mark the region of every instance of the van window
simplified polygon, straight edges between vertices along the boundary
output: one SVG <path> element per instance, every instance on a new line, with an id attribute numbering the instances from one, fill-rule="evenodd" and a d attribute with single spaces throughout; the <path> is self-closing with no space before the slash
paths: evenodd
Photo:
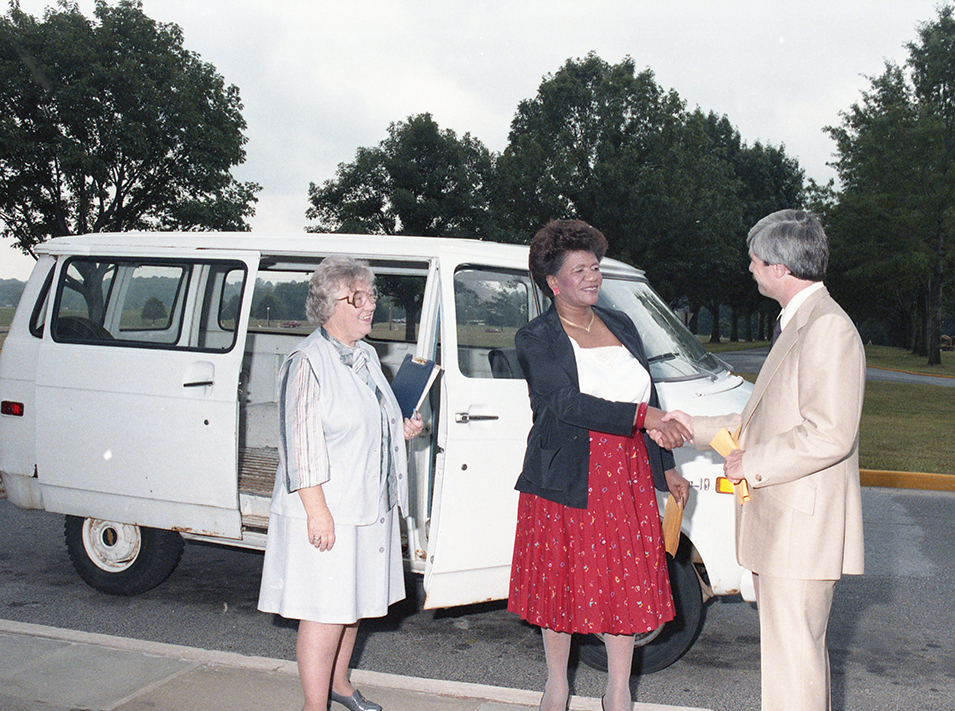
<path id="1" fill-rule="evenodd" d="M 49 301 L 49 295 L 53 277 L 53 271 L 52 268 L 45 279 L 31 316 L 30 325 L 30 334 L 37 338 L 42 338 Z"/>
<path id="2" fill-rule="evenodd" d="M 297 333 L 304 337 L 314 329 L 307 321 L 305 307 L 312 271 L 271 270 L 266 267 L 260 270 L 255 286 L 249 330 L 253 332 Z M 375 282 L 379 295 L 369 339 L 410 343 L 416 343 L 427 271 L 421 274 L 376 274 Z"/>
<path id="3" fill-rule="evenodd" d="M 530 320 L 532 311 L 532 290 L 529 276 L 525 273 L 500 271 L 468 266 L 459 268 L 454 274 L 454 287 L 459 370 L 463 375 L 473 378 L 489 378 L 522 379 L 523 375 L 518 365 L 514 345 L 515 332 Z"/>
<path id="4" fill-rule="evenodd" d="M 165 260 L 148 261 L 120 259 L 78 257 L 69 259 L 61 270 L 56 289 L 52 334 L 55 341 L 104 345 L 188 349 L 225 352 L 235 344 L 235 326 L 246 273 L 244 263 L 224 262 Z"/>
<path id="5" fill-rule="evenodd" d="M 690 379 L 706 375 L 713 375 L 726 371 L 719 361 L 707 351 L 700 342 L 673 313 L 649 285 L 642 281 L 605 277 L 597 305 L 625 312 L 634 323 L 643 343 L 650 366 L 650 372 L 655 381 Z"/>

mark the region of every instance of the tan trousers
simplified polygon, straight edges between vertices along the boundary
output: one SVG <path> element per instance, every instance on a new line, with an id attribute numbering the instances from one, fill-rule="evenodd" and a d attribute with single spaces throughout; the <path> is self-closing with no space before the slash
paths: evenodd
<path id="1" fill-rule="evenodd" d="M 760 626 L 762 711 L 831 711 L 829 661 L 826 640 L 827 628 L 835 584 L 835 580 L 807 580 L 779 578 L 765 575 L 754 575 Z"/>

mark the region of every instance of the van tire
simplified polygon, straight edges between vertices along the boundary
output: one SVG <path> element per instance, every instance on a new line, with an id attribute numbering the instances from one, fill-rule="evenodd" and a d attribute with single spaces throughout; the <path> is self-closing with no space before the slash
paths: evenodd
<path id="1" fill-rule="evenodd" d="M 667 554 L 668 571 L 676 610 L 676 617 L 665 625 L 663 631 L 650 643 L 635 648 L 631 674 L 635 676 L 657 672 L 671 665 L 690 649 L 701 631 L 704 619 L 704 610 L 701 584 L 689 555 L 689 541 L 683 538 L 675 560 Z M 586 635 L 578 642 L 578 654 L 579 660 L 592 667 L 602 671 L 607 671 L 607 658 L 605 645 L 597 635 Z"/>
<path id="2" fill-rule="evenodd" d="M 138 595 L 157 586 L 169 577 L 180 561 L 184 546 L 182 537 L 176 532 L 102 520 L 68 515 L 65 522 L 65 540 L 72 564 L 82 579 L 93 588 L 108 594 L 127 596 Z"/>

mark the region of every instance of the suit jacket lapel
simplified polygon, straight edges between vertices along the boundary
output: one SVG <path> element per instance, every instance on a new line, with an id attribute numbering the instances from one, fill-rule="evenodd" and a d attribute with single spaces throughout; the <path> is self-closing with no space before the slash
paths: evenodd
<path id="1" fill-rule="evenodd" d="M 813 294 L 809 296 L 797 311 L 792 320 L 781 333 L 776 343 L 771 349 L 760 371 L 751 396 L 741 415 L 742 429 L 744 431 L 757 408 L 768 386 L 772 381 L 780 367 L 790 352 L 797 345 L 799 338 L 799 332 L 811 317 L 814 306 L 823 298 L 828 296 L 828 290 L 824 287 Z"/>

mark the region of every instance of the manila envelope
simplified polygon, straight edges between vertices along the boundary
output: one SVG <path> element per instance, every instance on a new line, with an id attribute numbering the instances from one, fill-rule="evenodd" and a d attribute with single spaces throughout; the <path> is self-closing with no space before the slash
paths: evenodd
<path id="1" fill-rule="evenodd" d="M 739 427 L 734 433 L 730 433 L 727 428 L 722 428 L 712 440 L 711 445 L 719 454 L 725 458 L 734 450 L 739 449 L 738 438 L 740 431 Z M 733 486 L 741 504 L 747 502 L 750 498 L 748 482 L 744 479 Z"/>
<path id="2" fill-rule="evenodd" d="M 674 557 L 679 546 L 683 513 L 683 508 L 671 493 L 666 500 L 665 504 L 662 528 L 666 552 Z"/>

